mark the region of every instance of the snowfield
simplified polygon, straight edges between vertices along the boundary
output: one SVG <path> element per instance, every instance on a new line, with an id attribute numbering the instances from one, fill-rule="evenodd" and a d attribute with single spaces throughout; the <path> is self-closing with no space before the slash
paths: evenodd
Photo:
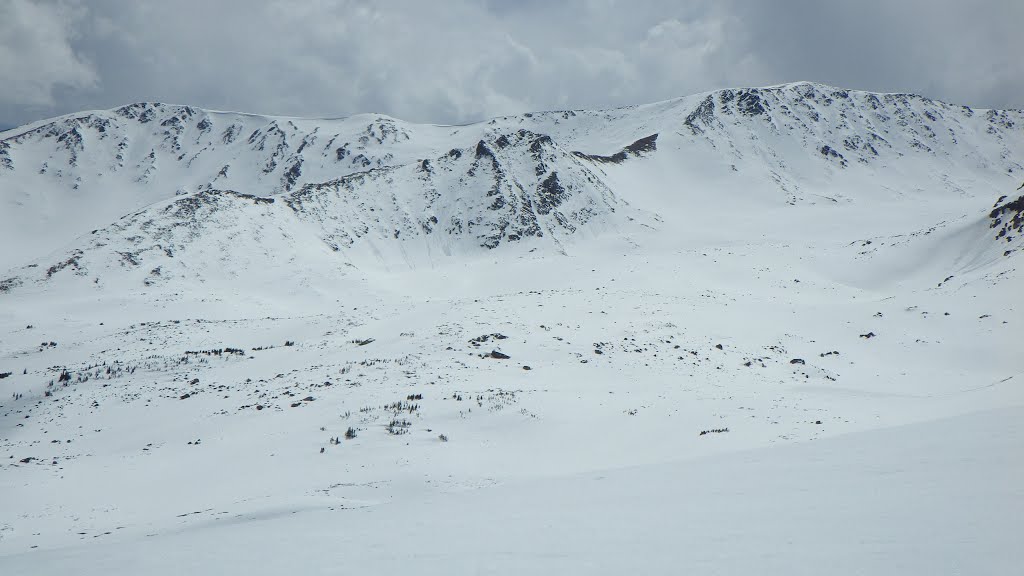
<path id="1" fill-rule="evenodd" d="M 373 114 L 340 119 L 275 118 L 147 103 L 67 116 L 0 133 L 0 492 L 0 574 L 334 574 L 400 570 L 418 574 L 879 574 L 1014 574 L 1024 562 L 1014 527 L 1024 508 L 1024 347 L 1020 237 L 1024 235 L 1024 112 L 975 110 L 910 95 L 868 93 L 800 82 L 767 88 L 722 91 L 618 110 L 542 112 L 462 126 L 415 125 Z"/>

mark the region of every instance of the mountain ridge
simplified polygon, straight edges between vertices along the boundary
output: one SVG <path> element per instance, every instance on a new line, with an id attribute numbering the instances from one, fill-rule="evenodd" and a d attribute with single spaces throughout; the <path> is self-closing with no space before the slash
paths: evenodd
<path id="1" fill-rule="evenodd" d="M 919 197 L 924 201 L 973 193 L 983 181 L 993 190 L 976 204 L 980 207 L 1004 188 L 997 175 L 1001 170 L 1010 179 L 1023 172 L 1024 112 L 974 110 L 908 94 L 879 94 L 800 82 L 760 88 L 724 89 L 648 104 L 601 110 L 560 110 L 499 117 L 462 126 L 412 124 L 382 115 L 365 114 L 339 119 L 307 119 L 209 111 L 189 106 L 143 103 L 59 117 L 0 134 L 0 201 L 5 205 L 7 240 L 41 248 L 20 261 L 0 262 L 4 268 L 33 261 L 122 217 L 176 198 L 221 190 L 254 197 L 281 198 L 293 210 L 318 189 L 317 235 L 333 252 L 345 251 L 346 261 L 368 264 L 394 258 L 415 266 L 415 255 L 465 253 L 468 245 L 490 250 L 503 243 L 542 239 L 562 254 L 580 227 L 594 222 L 597 230 L 622 230 L 642 221 L 656 227 L 666 211 L 679 212 L 681 197 L 667 192 L 682 185 L 712 190 L 741 189 L 733 204 L 745 211 L 823 202 L 842 203 Z M 416 248 L 391 246 L 389 240 L 429 237 L 437 227 L 447 237 Z M 662 196 L 645 199 L 632 183 L 658 174 L 648 185 Z M 716 199 L 691 197 L 690 209 L 704 210 Z M 140 249 L 137 241 L 122 241 L 122 253 Z M 375 256 L 350 252 L 361 241 Z M 458 236 L 473 234 L 477 240 L 464 247 Z"/>

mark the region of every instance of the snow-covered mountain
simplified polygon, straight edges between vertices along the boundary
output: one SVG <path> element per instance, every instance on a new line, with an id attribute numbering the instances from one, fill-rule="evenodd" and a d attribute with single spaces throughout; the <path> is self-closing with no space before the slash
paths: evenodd
<path id="1" fill-rule="evenodd" d="M 725 90 L 617 110 L 536 112 L 460 126 L 420 125 L 372 114 L 340 119 L 282 118 L 146 103 L 66 116 L 0 132 L 0 439 L 0 574 L 143 573 L 344 573 L 385 568 L 429 573 L 811 573 L 826 569 L 836 573 L 1010 573 L 1023 562 L 1012 529 L 1024 507 L 1020 491 L 1024 429 L 1020 248 L 1024 223 L 1024 111 L 973 110 L 913 95 L 868 93 L 803 82 L 772 87 Z"/>
<path id="2" fill-rule="evenodd" d="M 71 115 L 0 134 L 0 182 L 4 243 L 22 247 L 5 255 L 4 266 L 25 264 L 140 209 L 137 218 L 177 226 L 176 214 L 194 226 L 191 206 L 225 206 L 220 190 L 277 200 L 318 228 L 311 231 L 333 249 L 349 248 L 342 257 L 356 258 L 359 243 L 381 253 L 412 251 L 409 260 L 422 263 L 422 254 L 462 253 L 471 246 L 495 247 L 504 242 L 537 237 L 557 248 L 580 229 L 600 231 L 640 217 L 626 207 L 636 203 L 655 215 L 672 205 L 677 195 L 738 210 L 788 203 L 890 201 L 908 194 L 928 203 L 956 195 L 976 195 L 979 209 L 1024 174 L 1020 162 L 1024 114 L 1018 111 L 976 111 L 910 95 L 874 94 L 801 83 L 762 89 L 728 90 L 620 110 L 550 112 L 500 118 L 466 127 L 413 125 L 382 116 L 366 115 L 337 120 L 290 119 L 205 111 L 185 106 L 138 104 L 107 111 Z M 638 171 L 664 193 L 643 203 L 624 190 L 632 180 L 615 177 Z M 134 229 L 120 252 L 136 252 L 159 244 Z M 290 213 L 277 207 L 263 209 L 272 221 L 260 226 L 283 227 Z M 316 202 L 319 217 L 303 208 Z M 709 192 L 684 192 L 696 185 Z"/>

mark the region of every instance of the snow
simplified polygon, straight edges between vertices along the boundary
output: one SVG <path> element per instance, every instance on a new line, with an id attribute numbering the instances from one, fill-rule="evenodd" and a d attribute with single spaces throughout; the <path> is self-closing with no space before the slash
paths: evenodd
<path id="1" fill-rule="evenodd" d="M 1016 198 L 1024 125 L 1019 112 L 977 111 L 906 95 L 879 95 L 800 83 L 750 91 L 723 91 L 619 110 L 546 112 L 458 127 L 420 126 L 374 115 L 335 120 L 283 119 L 154 104 L 74 115 L 0 134 L 0 196 L 4 249 L 0 257 L 0 335 L 0 398 L 0 574 L 347 573 L 370 570 L 458 573 L 1013 573 L 1023 561 L 1011 523 L 1024 511 L 1022 440 L 1020 229 L 991 210 Z M 657 149 L 601 161 L 652 133 Z M 77 126 L 85 144 L 71 151 L 60 138 Z M 303 169 L 293 184 L 282 179 L 297 162 Z M 710 98 L 713 113 L 688 119 Z M 131 141 L 114 170 L 121 139 Z M 555 173 L 561 190 L 542 185 Z"/>
<path id="2" fill-rule="evenodd" d="M 730 452 L 699 459 L 511 481 L 498 486 L 465 491 L 406 490 L 386 504 L 364 499 L 378 491 L 371 486 L 346 486 L 338 492 L 359 496 L 319 505 L 268 506 L 259 513 L 217 516 L 213 511 L 149 537 L 131 539 L 115 534 L 99 542 L 44 553 L 20 553 L 4 558 L 6 573 L 178 574 L 184 571 L 236 574 L 333 574 L 372 570 L 444 574 L 665 573 L 683 569 L 715 574 L 785 573 L 789 574 L 932 573 L 1011 574 L 1021 561 L 1014 528 L 1022 501 L 1019 480 L 1024 472 L 1019 458 L 1007 459 L 1024 441 L 1024 412 L 1019 407 L 752 451 Z"/>

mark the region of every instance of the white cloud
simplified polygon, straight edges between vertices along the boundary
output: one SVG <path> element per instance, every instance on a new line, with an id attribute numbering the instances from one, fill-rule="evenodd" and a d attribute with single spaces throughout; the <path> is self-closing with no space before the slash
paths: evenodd
<path id="1" fill-rule="evenodd" d="M 75 25 L 81 20 L 82 12 L 75 4 L 32 2 L 28 0 L 6 0 L 0 4 L 0 106 L 8 107 L 46 108 L 55 105 L 55 89 L 60 87 L 74 91 L 94 90 L 98 84 L 98 77 L 92 65 L 73 50 L 71 46 Z"/>
<path id="2" fill-rule="evenodd" d="M 155 100 L 283 115 L 330 116 L 376 111 L 415 121 L 454 123 L 537 109 L 615 106 L 653 101 L 728 86 L 760 85 L 807 79 L 872 90 L 907 90 L 970 105 L 1019 106 L 1024 88 L 1024 39 L 1012 27 L 1024 18 L 1024 3 L 980 0 L 970 10 L 951 0 L 839 3 L 804 0 L 690 0 L 581 0 L 547 1 L 447 0 L 443 3 L 414 0 L 176 0 L 95 0 L 85 3 L 0 0 L 0 125 L 83 109 L 111 107 L 132 101 Z"/>

